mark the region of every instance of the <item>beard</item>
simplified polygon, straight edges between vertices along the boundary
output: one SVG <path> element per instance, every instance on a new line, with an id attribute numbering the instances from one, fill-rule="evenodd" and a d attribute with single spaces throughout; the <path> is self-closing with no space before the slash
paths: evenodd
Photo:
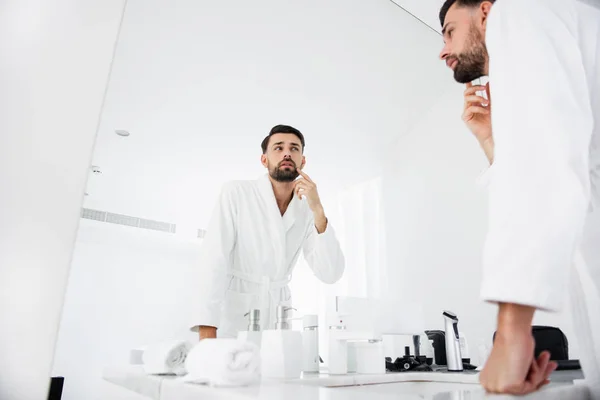
<path id="1" fill-rule="evenodd" d="M 272 179 L 278 182 L 292 182 L 300 175 L 297 171 L 297 167 L 295 162 L 291 160 L 284 160 L 278 163 L 276 167 L 269 169 L 269 173 Z M 293 164 L 293 167 L 289 167 L 287 166 L 282 168 L 281 164 L 285 162 Z"/>
<path id="2" fill-rule="evenodd" d="M 483 35 L 476 29 L 474 25 L 471 25 L 467 47 L 469 49 L 461 54 L 451 56 L 458 61 L 454 71 L 454 78 L 458 83 L 465 84 L 480 78 L 485 75 L 485 68 L 488 58 L 488 54 Z"/>

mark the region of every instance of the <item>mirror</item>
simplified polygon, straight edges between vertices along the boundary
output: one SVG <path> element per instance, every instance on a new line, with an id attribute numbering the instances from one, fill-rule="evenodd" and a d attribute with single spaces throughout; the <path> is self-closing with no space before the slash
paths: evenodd
<path id="1" fill-rule="evenodd" d="M 461 88 L 455 85 L 437 57 L 441 43 L 439 35 L 389 0 L 353 2 L 343 0 L 290 2 L 274 1 L 129 0 L 121 27 L 97 137 L 56 352 L 54 372 L 66 377 L 64 399 L 88 398 L 102 388 L 104 367 L 128 364 L 131 348 L 175 337 L 196 340 L 198 335 L 189 331 L 194 299 L 202 281 L 198 265 L 203 239 L 223 183 L 234 180 L 255 180 L 266 173 L 260 162 L 260 143 L 274 125 L 286 123 L 300 130 L 306 138 L 306 173 L 316 182 L 325 212 L 335 230 L 346 259 L 345 275 L 334 285 L 321 284 L 301 258 L 294 271 L 291 286 L 293 305 L 303 313 L 317 313 L 324 327 L 326 302 L 331 295 L 380 296 L 387 294 L 423 299 L 428 325 L 441 325 L 438 310 L 448 290 L 432 276 L 454 273 L 445 261 L 477 268 L 485 200 L 470 185 L 484 164 L 460 124 Z M 457 311 L 475 309 L 477 285 L 470 289 L 468 300 L 456 300 Z M 468 333 L 486 330 L 474 321 Z M 464 231 L 455 232 L 465 215 Z M 450 258 L 453 246 L 459 250 Z"/>

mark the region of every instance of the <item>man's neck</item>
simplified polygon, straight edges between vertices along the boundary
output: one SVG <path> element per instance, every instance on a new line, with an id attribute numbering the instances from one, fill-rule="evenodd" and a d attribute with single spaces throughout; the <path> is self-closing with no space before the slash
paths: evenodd
<path id="1" fill-rule="evenodd" d="M 271 183 L 276 201 L 279 209 L 282 216 L 284 215 L 293 197 L 293 182 L 279 182 L 268 176 Z"/>

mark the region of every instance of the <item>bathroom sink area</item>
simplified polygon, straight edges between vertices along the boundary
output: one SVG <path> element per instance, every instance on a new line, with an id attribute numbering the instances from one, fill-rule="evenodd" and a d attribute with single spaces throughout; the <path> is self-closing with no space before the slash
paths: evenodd
<path id="1" fill-rule="evenodd" d="M 259 385 L 239 388 L 213 388 L 202 385 L 185 384 L 175 377 L 146 375 L 140 366 L 117 367 L 104 370 L 104 380 L 114 385 L 113 390 L 120 389 L 124 393 L 133 392 L 152 400 L 195 400 L 199 399 L 232 400 L 271 400 L 284 398 L 288 400 L 320 399 L 327 400 L 361 400 L 365 398 L 382 400 L 402 398 L 408 400 L 416 399 L 447 400 L 467 398 L 473 400 L 490 398 L 478 383 L 478 374 L 474 372 L 455 373 L 441 372 L 407 372 L 376 375 L 353 374 L 334 376 L 326 373 L 316 374 L 307 374 L 300 379 L 292 380 L 271 380 L 263 379 Z M 588 399 L 589 395 L 585 386 L 572 382 L 583 377 L 582 371 L 557 371 L 550 376 L 552 383 L 542 391 L 529 398 L 538 400 Z"/>
<path id="2" fill-rule="evenodd" d="M 361 374 L 329 375 L 328 373 L 310 374 L 305 374 L 299 379 L 288 381 L 291 383 L 297 383 L 305 385 L 312 385 L 320 387 L 339 387 L 369 385 L 380 384 L 410 382 L 427 382 L 450 383 L 479 385 L 479 375 L 478 371 L 467 371 L 458 373 L 443 371 L 437 371 L 435 372 L 390 372 L 383 374 Z"/>

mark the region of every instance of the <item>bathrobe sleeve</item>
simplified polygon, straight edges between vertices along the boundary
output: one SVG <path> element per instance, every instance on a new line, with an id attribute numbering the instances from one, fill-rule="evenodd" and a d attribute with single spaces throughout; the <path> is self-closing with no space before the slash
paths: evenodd
<path id="1" fill-rule="evenodd" d="M 342 277 L 345 267 L 345 259 L 331 223 L 329 221 L 326 229 L 324 233 L 319 234 L 314 224 L 314 220 L 311 216 L 306 238 L 303 247 L 304 257 L 313 272 L 318 279 L 325 283 L 332 284 L 336 282 Z"/>
<path id="2" fill-rule="evenodd" d="M 236 243 L 236 235 L 235 218 L 236 214 L 235 199 L 235 186 L 228 184 L 222 190 L 214 210 L 203 242 L 199 260 L 200 280 L 193 324 L 196 324 L 192 329 L 197 330 L 199 325 L 219 327 L 221 310 L 228 284 L 228 279 L 232 266 L 232 256 Z"/>
<path id="3" fill-rule="evenodd" d="M 515 303 L 552 311 L 561 309 L 574 252 L 579 241 L 589 203 L 589 147 L 593 126 L 593 119 L 582 59 L 578 45 L 576 19 L 571 1 L 555 0 L 502 0 L 495 4 L 490 15 L 486 40 L 490 58 L 490 85 L 493 102 L 492 121 L 495 143 L 495 161 L 489 177 L 489 230 L 484 252 L 482 296 L 486 301 Z"/>

